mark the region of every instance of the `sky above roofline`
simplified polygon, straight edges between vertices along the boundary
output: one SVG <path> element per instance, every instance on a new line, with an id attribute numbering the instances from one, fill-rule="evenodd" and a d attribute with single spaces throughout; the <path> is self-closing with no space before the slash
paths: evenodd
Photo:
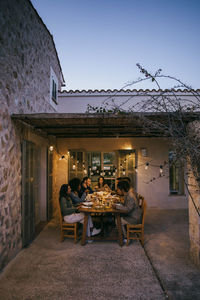
<path id="1" fill-rule="evenodd" d="M 34 7 L 53 36 L 66 83 L 66 90 L 122 89 L 125 85 L 141 76 L 136 64 L 139 63 L 153 73 L 161 67 L 164 74 L 174 76 L 196 89 L 200 87 L 199 81 L 200 75 L 200 61 L 199 57 L 200 41 L 199 37 L 200 19 L 200 0 L 145 0 L 141 1 L 137 0 L 67 0 L 31 0 Z M 127 87 L 133 89 L 152 89 L 157 87 L 146 81 L 140 84 Z M 163 89 L 171 87 L 175 84 L 168 80 L 163 80 L 161 84 Z"/>

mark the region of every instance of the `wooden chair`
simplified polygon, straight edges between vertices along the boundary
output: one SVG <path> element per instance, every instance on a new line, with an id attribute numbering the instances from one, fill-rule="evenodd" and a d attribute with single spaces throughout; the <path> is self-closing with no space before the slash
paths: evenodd
<path id="1" fill-rule="evenodd" d="M 140 240 L 143 247 L 144 245 L 144 226 L 146 211 L 147 205 L 145 200 L 143 200 L 142 203 L 142 223 L 140 224 L 127 224 L 127 241 L 126 245 L 128 246 L 129 245 L 129 241 L 130 239 L 135 240 Z"/>
<path id="2" fill-rule="evenodd" d="M 66 223 L 63 219 L 63 217 L 61 213 L 60 203 L 58 203 L 59 218 L 60 222 L 60 239 L 61 243 L 64 239 L 64 237 L 67 237 L 74 238 L 74 242 L 76 243 L 78 239 L 78 227 L 79 223 L 78 222 L 74 223 Z"/>

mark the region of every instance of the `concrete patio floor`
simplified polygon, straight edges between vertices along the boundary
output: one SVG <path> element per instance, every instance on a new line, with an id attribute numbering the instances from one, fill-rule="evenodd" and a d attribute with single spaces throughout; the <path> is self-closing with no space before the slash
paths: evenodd
<path id="1" fill-rule="evenodd" d="M 118 243 L 114 241 L 96 241 L 85 246 L 74 244 L 72 240 L 66 238 L 63 243 L 59 243 L 59 228 L 54 222 L 50 222 L 29 247 L 22 250 L 3 271 L 0 276 L 0 300 L 19 299 L 86 299 L 132 299 L 137 300 L 153 299 L 200 299 L 200 270 L 189 259 L 189 248 L 187 214 L 185 210 L 153 210 L 148 210 L 146 221 L 145 249 L 144 250 L 138 241 L 134 241 L 128 246 L 119 247 Z"/>

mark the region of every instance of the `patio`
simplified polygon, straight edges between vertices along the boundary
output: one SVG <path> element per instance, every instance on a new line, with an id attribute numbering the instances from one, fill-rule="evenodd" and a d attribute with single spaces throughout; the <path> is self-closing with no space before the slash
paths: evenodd
<path id="1" fill-rule="evenodd" d="M 139 242 L 135 241 L 128 246 L 119 247 L 118 243 L 109 241 L 103 242 L 96 241 L 83 247 L 79 243 L 74 245 L 73 240 L 66 239 L 63 243 L 59 243 L 59 228 L 57 223 L 50 222 L 31 245 L 20 252 L 14 260 L 5 268 L 0 277 L 0 291 L 2 300 L 17 299 L 129 299 L 181 299 L 200 299 L 200 270 L 190 262 L 189 257 L 188 222 L 186 210 L 164 210 L 152 209 L 147 212 L 146 225 L 146 236 L 145 249 L 142 248 Z"/>

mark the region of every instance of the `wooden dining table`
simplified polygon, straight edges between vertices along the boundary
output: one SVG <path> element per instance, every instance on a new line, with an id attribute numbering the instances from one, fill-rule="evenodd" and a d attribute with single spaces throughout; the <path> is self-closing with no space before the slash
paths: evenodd
<path id="1" fill-rule="evenodd" d="M 115 238 L 114 236 L 114 239 L 119 239 L 118 240 L 120 246 L 123 246 L 123 236 L 121 224 L 121 214 L 123 214 L 127 213 L 127 212 L 120 209 L 115 209 L 111 207 L 109 208 L 104 207 L 99 209 L 93 206 L 94 207 L 85 207 L 81 206 L 80 208 L 79 206 L 79 211 L 84 213 L 84 219 L 82 237 L 81 244 L 82 246 L 86 244 L 86 238 L 87 240 L 104 239 L 113 239 L 113 238 L 103 236 L 94 237 L 96 236 L 88 237 L 87 236 L 87 232 L 88 216 L 92 214 L 97 214 L 101 216 L 102 217 L 106 216 L 108 214 L 113 214 L 115 217 L 117 221 L 117 226 L 118 236 Z"/>

